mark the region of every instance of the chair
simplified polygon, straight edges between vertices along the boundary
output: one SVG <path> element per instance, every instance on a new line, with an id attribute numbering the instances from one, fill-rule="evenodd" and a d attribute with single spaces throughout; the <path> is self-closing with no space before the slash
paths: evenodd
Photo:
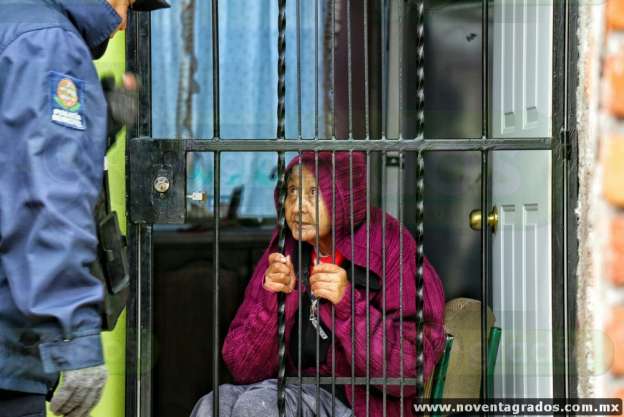
<path id="1" fill-rule="evenodd" d="M 465 298 L 457 298 L 448 302 L 445 307 L 445 321 L 446 339 L 444 352 L 437 364 L 426 388 L 426 392 L 429 399 L 470 398 L 478 398 L 482 395 L 481 378 L 481 302 L 476 300 Z M 501 334 L 501 329 L 493 326 L 495 319 L 493 312 L 488 308 L 487 319 L 488 338 L 487 342 L 488 360 L 486 371 L 488 375 L 488 382 L 487 392 L 490 397 L 493 392 L 493 375 L 496 362 Z M 435 413 L 432 417 L 439 417 Z"/>

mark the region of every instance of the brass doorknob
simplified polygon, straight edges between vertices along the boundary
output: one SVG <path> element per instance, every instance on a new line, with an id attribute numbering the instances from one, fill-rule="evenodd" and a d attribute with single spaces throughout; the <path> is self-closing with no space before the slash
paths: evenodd
<path id="1" fill-rule="evenodd" d="M 480 208 L 475 210 L 471 211 L 469 218 L 469 222 L 471 229 L 476 230 L 476 231 L 481 230 L 482 214 Z M 495 233 L 498 223 L 499 218 L 498 213 L 498 209 L 494 206 L 488 216 L 487 222 L 491 229 L 492 233 Z"/>

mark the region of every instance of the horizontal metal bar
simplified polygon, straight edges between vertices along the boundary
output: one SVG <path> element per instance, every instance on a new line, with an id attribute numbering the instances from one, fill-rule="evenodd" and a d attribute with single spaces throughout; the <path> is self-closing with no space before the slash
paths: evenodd
<path id="1" fill-rule="evenodd" d="M 275 140 L 235 139 L 226 140 L 214 139 L 161 139 L 139 138 L 132 141 L 162 141 L 169 142 L 173 140 L 183 142 L 182 148 L 187 152 L 212 152 L 216 151 L 229 152 L 267 152 L 284 151 L 288 152 L 305 151 L 442 151 L 472 151 L 495 150 L 552 150 L 553 138 L 529 138 L 483 139 L 435 139 L 385 140 L 300 140 L 296 139 L 279 141 Z"/>
<path id="2" fill-rule="evenodd" d="M 315 384 L 320 380 L 319 384 L 326 385 L 332 384 L 333 380 L 331 376 L 321 377 L 318 379 L 314 376 L 310 377 L 301 377 L 303 384 Z M 335 385 L 352 385 L 353 381 L 351 377 L 335 377 Z M 392 378 L 388 377 L 386 380 L 386 386 L 399 386 L 402 379 L 398 377 Z M 372 377 L 368 380 L 370 385 L 384 385 L 384 377 Z M 299 384 L 301 378 L 294 376 L 289 376 L 287 379 L 287 384 Z M 367 377 L 355 377 L 355 385 L 367 385 Z M 403 385 L 416 385 L 417 379 L 415 378 L 403 378 Z"/>

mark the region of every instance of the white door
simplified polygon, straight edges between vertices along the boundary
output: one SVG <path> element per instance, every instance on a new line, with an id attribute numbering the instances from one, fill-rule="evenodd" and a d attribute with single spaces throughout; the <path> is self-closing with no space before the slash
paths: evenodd
<path id="1" fill-rule="evenodd" d="M 493 205 L 499 209 L 499 224 L 492 240 L 492 289 L 493 307 L 498 326 L 502 328 L 502 337 L 495 373 L 494 396 L 523 398 L 538 397 L 552 397 L 552 302 L 551 249 L 551 151 L 498 151 L 492 153 L 491 165 Z M 495 138 L 516 137 L 551 137 L 553 0 L 495 0 L 493 4 L 492 109 L 492 133 Z"/>
<path id="2" fill-rule="evenodd" d="M 551 228 L 550 151 L 535 151 L 511 152 L 501 151 L 492 155 L 493 188 L 493 204 L 498 208 L 499 220 L 497 230 L 493 237 L 492 272 L 492 288 L 493 306 L 498 326 L 503 329 L 495 376 L 495 397 L 552 397 L 552 333 Z"/>

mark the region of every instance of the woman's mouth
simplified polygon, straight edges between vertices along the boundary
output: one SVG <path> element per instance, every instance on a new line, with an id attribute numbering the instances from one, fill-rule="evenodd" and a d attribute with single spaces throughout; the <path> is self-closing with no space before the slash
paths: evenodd
<path id="1" fill-rule="evenodd" d="M 303 229 L 310 228 L 314 228 L 315 226 L 314 224 L 308 223 L 293 223 L 293 226 L 299 228 Z"/>

